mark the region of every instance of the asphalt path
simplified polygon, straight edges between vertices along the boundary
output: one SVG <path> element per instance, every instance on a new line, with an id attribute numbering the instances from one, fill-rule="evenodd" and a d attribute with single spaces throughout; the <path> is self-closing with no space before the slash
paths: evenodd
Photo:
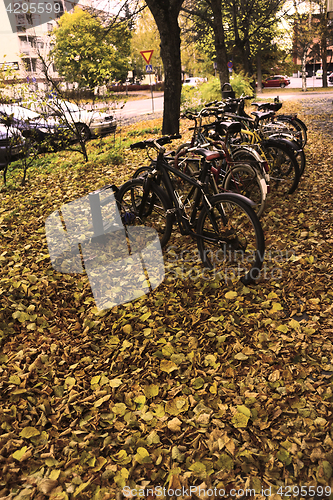
<path id="1" fill-rule="evenodd" d="M 125 122 L 134 120 L 143 119 L 144 115 L 149 115 L 150 119 L 155 116 L 155 114 L 157 118 L 163 111 L 163 95 L 160 91 L 157 95 L 146 99 L 134 100 L 128 100 L 122 109 L 116 109 L 115 114 L 118 120 Z"/>
<path id="2" fill-rule="evenodd" d="M 307 88 L 322 87 L 322 78 L 308 77 L 307 79 L 306 77 Z M 302 78 L 298 78 L 290 77 L 290 85 L 288 85 L 287 89 L 294 88 L 302 88 Z M 332 84 L 328 82 L 328 87 L 333 89 L 333 84 Z"/>
<path id="3" fill-rule="evenodd" d="M 147 93 L 147 98 L 133 100 L 129 99 L 123 106 L 115 110 L 115 114 L 119 122 L 125 123 L 129 123 L 137 121 L 161 116 L 163 112 L 163 92 L 157 92 L 153 94 L 153 103 L 151 96 Z M 264 99 L 265 97 L 270 98 L 278 96 L 281 101 L 288 100 L 301 100 L 311 98 L 332 98 L 333 102 L 333 85 L 330 85 L 326 91 L 318 90 L 313 90 L 312 83 L 316 88 L 321 87 L 322 81 L 316 78 L 314 83 L 313 78 L 307 78 L 307 92 L 294 91 L 292 90 L 301 88 L 302 78 L 291 78 L 291 85 L 285 88 L 268 89 L 262 93 L 257 94 L 257 98 Z"/>

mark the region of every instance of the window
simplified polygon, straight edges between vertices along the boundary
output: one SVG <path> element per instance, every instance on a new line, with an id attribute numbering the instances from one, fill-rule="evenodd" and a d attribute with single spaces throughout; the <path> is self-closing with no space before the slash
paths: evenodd
<path id="1" fill-rule="evenodd" d="M 64 12 L 63 5 L 61 1 L 55 0 L 54 3 L 54 11 L 56 14 L 56 18 L 60 18 L 63 14 Z"/>
<path id="2" fill-rule="evenodd" d="M 36 59 L 28 58 L 30 59 L 23 59 L 24 67 L 25 65 L 25 70 L 28 72 L 35 72 L 36 70 Z"/>

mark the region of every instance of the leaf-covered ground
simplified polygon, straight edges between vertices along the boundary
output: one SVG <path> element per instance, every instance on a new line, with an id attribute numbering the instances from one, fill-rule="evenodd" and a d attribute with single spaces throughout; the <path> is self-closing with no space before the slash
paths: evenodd
<path id="1" fill-rule="evenodd" d="M 304 117 L 309 125 L 308 165 L 298 191 L 287 199 L 270 199 L 262 221 L 266 238 L 267 256 L 261 281 L 253 286 L 227 287 L 190 270 L 181 259 L 181 250 L 196 248 L 192 240 L 174 234 L 166 260 L 173 270 L 151 295 L 101 313 L 95 306 L 86 275 L 62 275 L 51 268 L 43 222 L 55 209 L 108 183 L 120 184 L 146 160 L 143 155 L 126 150 L 122 163 L 121 152 L 111 148 L 111 137 L 90 142 L 90 161 L 85 165 L 78 156 L 63 153 L 44 157 L 28 174 L 28 184 L 21 188 L 11 171 L 8 189 L 2 189 L 0 215 L 1 232 L 0 329 L 2 344 L 0 359 L 0 461 L 1 465 L 0 498 L 13 500 L 118 499 L 124 486 L 134 489 L 147 487 L 186 488 L 180 498 L 196 498 L 194 491 L 187 495 L 186 487 L 220 488 L 232 497 L 231 489 L 254 489 L 258 495 L 268 488 L 277 500 L 289 492 L 287 486 L 313 486 L 316 498 L 327 498 L 332 487 L 333 444 L 332 385 L 333 381 L 332 312 L 333 221 L 332 216 L 333 182 L 331 137 L 310 128 L 315 117 L 309 113 Z M 137 126 L 122 131 L 121 141 L 136 140 Z M 296 103 L 290 111 L 302 111 Z M 143 124 L 147 129 L 160 124 Z"/>

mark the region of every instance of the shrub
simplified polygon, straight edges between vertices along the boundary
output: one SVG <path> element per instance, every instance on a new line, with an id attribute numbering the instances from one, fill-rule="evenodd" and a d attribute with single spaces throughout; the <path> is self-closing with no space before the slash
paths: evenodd
<path id="1" fill-rule="evenodd" d="M 252 87 L 251 83 L 251 79 L 242 72 L 241 72 L 237 74 L 233 74 L 230 79 L 230 82 L 234 91 L 235 91 L 236 97 L 240 97 L 242 94 L 249 95 L 253 95 L 254 93 L 253 87 Z"/>
<path id="2" fill-rule="evenodd" d="M 201 93 L 199 89 L 200 88 L 194 87 L 184 86 L 182 87 L 181 98 L 181 108 L 183 112 L 189 110 L 194 110 L 201 106 Z"/>
<path id="3" fill-rule="evenodd" d="M 221 100 L 222 96 L 221 93 L 221 89 L 220 82 L 219 78 L 213 77 L 207 82 L 202 85 L 200 89 L 203 102 L 208 102 L 216 100 Z"/>

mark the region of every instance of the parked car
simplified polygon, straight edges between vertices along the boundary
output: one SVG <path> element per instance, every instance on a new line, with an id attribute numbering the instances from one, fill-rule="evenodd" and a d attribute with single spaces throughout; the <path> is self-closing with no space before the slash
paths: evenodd
<path id="1" fill-rule="evenodd" d="M 24 146 L 24 139 L 20 131 L 11 127 L 7 127 L 6 125 L 0 124 L 0 170 L 2 170 L 12 161 L 16 160 L 20 155 Z"/>
<path id="2" fill-rule="evenodd" d="M 290 79 L 282 75 L 276 75 L 269 77 L 262 81 L 262 86 L 265 87 L 277 87 L 284 88 L 290 84 Z"/>
<path id="3" fill-rule="evenodd" d="M 327 77 L 327 79 L 329 83 L 333 83 L 333 72 L 331 72 Z"/>
<path id="4" fill-rule="evenodd" d="M 191 77 L 184 80 L 183 86 L 186 86 L 195 87 L 208 80 L 205 78 L 195 77 Z"/>
<path id="5" fill-rule="evenodd" d="M 81 134 L 82 140 L 87 140 L 92 136 L 114 133 L 117 126 L 116 118 L 110 114 L 94 110 L 87 110 L 80 108 L 77 104 L 67 101 L 55 98 L 44 101 L 33 101 L 29 102 L 29 108 L 40 113 L 46 118 L 53 117 L 57 117 L 66 121 L 71 127 L 75 126 L 77 133 Z"/>
<path id="6" fill-rule="evenodd" d="M 65 136 L 65 127 L 59 123 L 59 120 L 50 119 L 46 120 L 39 114 L 22 106 L 15 104 L 0 104 L 0 123 L 13 131 L 14 129 L 19 130 L 22 136 L 38 145 L 46 142 L 54 149 L 60 140 L 60 136 Z M 40 150 L 43 150 L 42 145 Z"/>

